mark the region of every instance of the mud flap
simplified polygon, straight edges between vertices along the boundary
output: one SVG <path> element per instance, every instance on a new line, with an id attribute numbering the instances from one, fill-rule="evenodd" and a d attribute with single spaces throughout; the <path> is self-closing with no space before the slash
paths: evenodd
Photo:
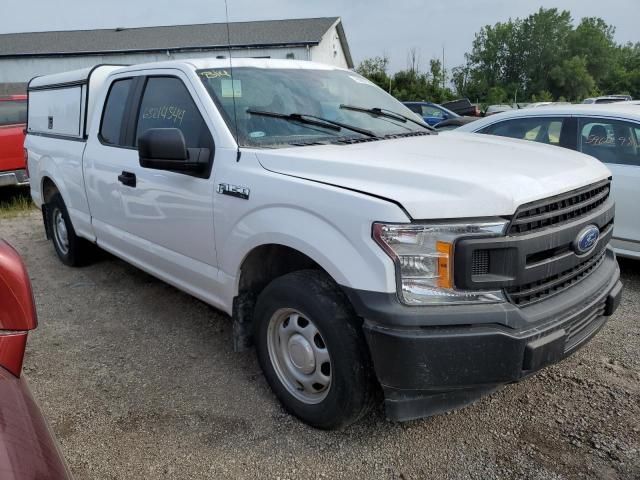
<path id="1" fill-rule="evenodd" d="M 255 294 L 248 292 L 244 292 L 235 297 L 233 301 L 233 313 L 232 317 L 233 323 L 233 348 L 235 352 L 241 352 L 246 350 L 253 346 L 253 333 L 252 329 L 253 321 L 253 313 L 256 301 Z"/>
<path id="2" fill-rule="evenodd" d="M 52 238 L 51 235 L 49 219 L 50 215 L 50 208 L 48 204 L 44 203 L 43 202 L 41 209 L 46 239 L 49 240 Z"/>

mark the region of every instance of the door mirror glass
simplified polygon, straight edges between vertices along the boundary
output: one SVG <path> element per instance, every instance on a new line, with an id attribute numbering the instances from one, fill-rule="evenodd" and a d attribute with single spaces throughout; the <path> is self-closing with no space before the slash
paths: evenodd
<path id="1" fill-rule="evenodd" d="M 210 153 L 209 149 L 203 148 L 188 149 L 182 131 L 176 128 L 152 128 L 145 131 L 138 139 L 138 148 L 140 165 L 145 168 L 164 170 L 190 172 L 202 172 L 208 164 Z"/>
<path id="2" fill-rule="evenodd" d="M 185 140 L 181 131 L 176 128 L 153 128 L 145 131 L 140 137 L 138 141 L 138 148 L 141 161 L 145 159 L 184 161 L 188 159 L 188 154 Z"/>

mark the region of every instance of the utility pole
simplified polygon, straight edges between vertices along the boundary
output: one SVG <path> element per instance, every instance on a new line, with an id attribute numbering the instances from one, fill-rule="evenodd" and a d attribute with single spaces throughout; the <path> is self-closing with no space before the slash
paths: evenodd
<path id="1" fill-rule="evenodd" d="M 442 88 L 444 92 L 445 86 L 446 77 L 445 60 L 445 48 L 443 44 L 442 57 Z"/>

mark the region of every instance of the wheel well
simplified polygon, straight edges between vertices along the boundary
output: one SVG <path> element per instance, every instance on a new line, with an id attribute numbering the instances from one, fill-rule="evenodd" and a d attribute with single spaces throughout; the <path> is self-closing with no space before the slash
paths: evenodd
<path id="1" fill-rule="evenodd" d="M 239 292 L 248 291 L 252 291 L 257 295 L 274 279 L 291 272 L 304 269 L 322 269 L 319 265 L 309 257 L 302 253 L 292 248 L 282 245 L 273 244 L 269 245 L 263 245 L 252 250 L 243 262 L 240 271 Z"/>
<path id="2" fill-rule="evenodd" d="M 43 203 L 49 203 L 49 201 L 54 194 L 59 192 L 58 188 L 52 180 L 48 177 L 44 177 L 42 184 L 42 197 Z"/>
<path id="3" fill-rule="evenodd" d="M 234 350 L 241 351 L 252 345 L 252 333 L 253 311 L 257 298 L 264 288 L 274 279 L 294 271 L 309 269 L 316 269 L 324 271 L 320 265 L 308 256 L 292 248 L 282 245 L 270 244 L 260 246 L 251 251 L 244 260 L 240 269 L 240 276 L 238 288 L 238 295 L 234 298 L 233 311 L 233 330 Z"/>

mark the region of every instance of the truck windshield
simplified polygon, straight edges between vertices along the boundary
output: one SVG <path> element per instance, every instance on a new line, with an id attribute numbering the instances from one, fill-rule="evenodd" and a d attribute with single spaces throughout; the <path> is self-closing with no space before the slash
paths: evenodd
<path id="1" fill-rule="evenodd" d="M 428 132 L 428 126 L 421 126 L 421 119 L 399 102 L 369 81 L 354 72 L 329 69 L 235 67 L 232 80 L 230 69 L 206 69 L 197 71 L 207 90 L 221 111 L 230 130 L 235 133 L 237 124 L 237 138 L 240 146 L 255 147 L 278 147 L 350 141 Z M 343 108 L 357 105 L 357 109 Z"/>

